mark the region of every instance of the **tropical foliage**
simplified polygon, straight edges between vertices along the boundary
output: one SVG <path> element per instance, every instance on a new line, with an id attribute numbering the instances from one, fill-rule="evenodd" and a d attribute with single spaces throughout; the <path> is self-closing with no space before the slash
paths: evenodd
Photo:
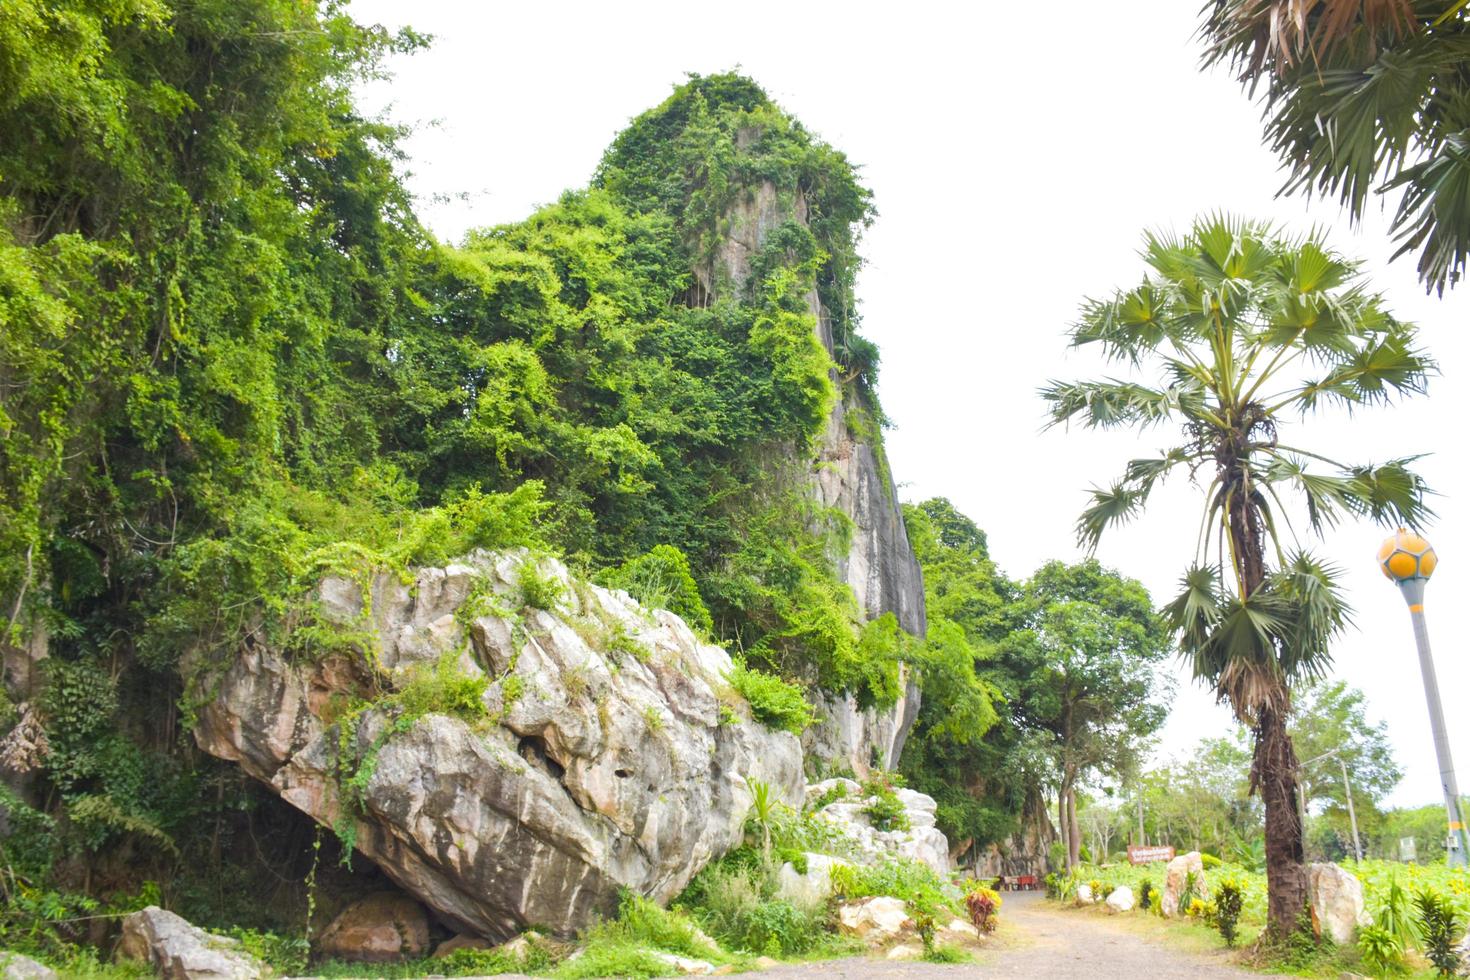
<path id="1" fill-rule="evenodd" d="M 1332 569 L 1305 551 L 1285 500 L 1294 496 L 1304 518 L 1300 531 L 1319 535 L 1346 517 L 1413 525 L 1427 518 L 1426 489 L 1407 457 L 1375 464 L 1345 464 L 1283 439 L 1288 423 L 1329 408 L 1361 409 L 1422 392 L 1435 364 L 1415 346 L 1415 328 L 1396 319 L 1363 281 L 1356 265 L 1332 251 L 1318 237 L 1286 238 L 1259 224 L 1219 215 L 1202 219 L 1185 235 L 1149 234 L 1142 252 L 1149 271 L 1140 285 L 1086 304 L 1072 334 L 1074 346 L 1097 345 L 1106 358 L 1146 377 L 1049 384 L 1043 391 L 1055 425 L 1077 420 L 1091 428 L 1176 426 L 1179 438 L 1156 457 L 1132 460 L 1119 481 L 1095 490 L 1076 527 L 1081 544 L 1094 548 L 1105 530 L 1135 518 L 1164 479 L 1181 470 L 1205 488 L 1195 559 L 1166 613 L 1194 677 L 1211 685 L 1256 736 L 1251 782 L 1266 806 L 1266 856 L 1272 884 L 1272 923 L 1280 935 L 1291 932 L 1304 898 L 1301 825 L 1294 806 L 1296 761 L 1287 729 L 1293 685 L 1320 678 L 1331 661 L 1330 643 L 1350 615 Z"/>
<path id="2" fill-rule="evenodd" d="M 125 889 L 145 878 L 166 882 L 164 900 L 210 924 L 269 926 L 305 910 L 301 881 L 313 859 L 309 826 L 191 748 L 184 675 L 234 653 L 245 636 L 310 657 L 343 640 L 313 622 L 309 588 L 322 575 L 443 561 L 473 548 L 529 547 L 558 552 L 581 570 L 673 610 L 745 656 L 745 682 L 773 722 L 800 731 L 811 692 L 850 692 L 865 705 L 891 705 L 902 692 L 899 659 L 922 649 L 890 620 L 868 625 L 833 565 L 852 528 L 808 493 L 816 439 L 839 397 L 858 421 L 876 422 L 876 351 L 860 337 L 852 287 L 870 202 L 851 165 L 738 75 L 693 77 L 619 136 L 590 182 L 515 224 L 475 231 L 451 248 L 420 227 L 398 173 L 400 131 L 358 113 L 351 87 L 424 39 L 357 25 L 336 5 L 277 0 L 21 1 L 0 22 L 0 174 L 0 619 L 7 664 L 30 648 L 50 655 L 24 696 L 52 747 L 23 797 L 6 798 L 5 864 L 24 880 L 13 887 L 85 902 L 87 887 Z M 728 209 L 766 187 L 794 214 L 751 258 L 747 282 L 720 282 L 709 257 Z M 232 877 L 289 893 L 242 909 L 203 883 Z M 975 676 L 955 676 L 954 708 L 982 721 L 990 703 Z M 416 694 L 470 711 L 473 695 L 426 676 Z M 821 342 L 807 297 L 815 290 L 830 318 L 836 362 Z M 557 591 L 530 575 L 520 583 L 528 605 L 555 605 Z M 247 845 L 256 833 L 280 840 L 279 866 L 265 863 Z M 47 943 L 76 938 L 75 928 L 46 925 Z M 881 456 L 881 428 L 870 423 L 862 435 Z M 955 658 L 936 647 L 934 677 Z"/>
<path id="3" fill-rule="evenodd" d="M 1427 287 L 1441 291 L 1461 278 L 1470 252 L 1470 44 L 1470 10 L 1462 0 L 1213 0 L 1205 6 L 1206 64 L 1230 64 L 1252 92 L 1263 86 L 1267 144 L 1278 155 L 1288 175 L 1283 191 L 1337 197 L 1355 219 L 1362 216 L 1376 192 L 1398 194 L 1392 229 L 1399 243 L 1398 255 L 1417 252 L 1419 276 Z"/>

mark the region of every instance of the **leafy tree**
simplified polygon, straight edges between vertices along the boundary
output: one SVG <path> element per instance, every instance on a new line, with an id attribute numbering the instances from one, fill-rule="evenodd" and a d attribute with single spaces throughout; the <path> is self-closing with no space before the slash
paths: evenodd
<path id="1" fill-rule="evenodd" d="M 1269 227 L 1220 215 L 1202 219 L 1185 235 L 1149 234 L 1142 253 L 1150 271 L 1139 286 L 1085 305 L 1072 334 L 1074 346 L 1099 344 L 1106 358 L 1156 374 L 1148 381 L 1051 382 L 1043 391 L 1054 425 L 1078 418 L 1090 427 L 1147 429 L 1167 423 L 1178 425 L 1182 438 L 1156 457 L 1132 460 L 1118 482 L 1096 491 L 1078 522 L 1079 541 L 1093 548 L 1106 529 L 1137 516 L 1161 481 L 1181 468 L 1206 485 L 1195 563 L 1166 612 L 1195 678 L 1208 682 L 1256 737 L 1251 783 L 1265 801 L 1270 923 L 1276 936 L 1291 933 L 1305 898 L 1301 827 L 1294 804 L 1296 760 L 1287 726 L 1293 685 L 1322 676 L 1330 660 L 1330 642 L 1348 620 L 1333 570 L 1299 548 L 1282 495 L 1294 491 L 1305 500 L 1305 528 L 1320 534 L 1346 516 L 1413 525 L 1427 518 L 1423 484 L 1402 458 L 1375 465 L 1345 465 L 1281 439 L 1288 420 L 1334 405 L 1356 410 L 1422 391 L 1434 364 L 1415 347 L 1415 328 L 1394 318 L 1362 281 L 1356 265 L 1328 249 L 1316 236 L 1294 240 L 1275 235 Z"/>
<path id="2" fill-rule="evenodd" d="M 1210 0 L 1201 32 L 1208 43 L 1205 62 L 1232 65 L 1252 93 L 1263 83 L 1267 141 L 1289 174 L 1283 193 L 1305 192 L 1338 197 L 1355 219 L 1362 216 L 1374 192 L 1400 192 L 1392 227 L 1401 246 L 1395 256 L 1417 251 L 1420 280 L 1440 293 L 1462 275 L 1470 248 L 1470 13 L 1463 0 L 1321 0 Z"/>
<path id="3" fill-rule="evenodd" d="M 1379 805 L 1398 783 L 1402 774 L 1394 758 L 1385 722 L 1372 724 L 1366 718 L 1366 699 L 1363 692 L 1342 681 L 1314 684 L 1301 691 L 1291 725 L 1292 739 L 1304 761 L 1335 753 L 1303 771 L 1301 791 L 1309 807 L 1325 808 L 1320 817 L 1309 820 L 1333 857 L 1352 853 L 1352 836 L 1342 775 L 1343 762 L 1349 772 L 1354 812 L 1361 840 L 1366 843 L 1380 822 Z"/>
<path id="4" fill-rule="evenodd" d="M 989 556 L 984 532 L 943 497 L 903 506 L 908 535 L 924 574 L 928 630 L 920 712 L 901 755 L 900 768 L 910 785 L 937 800 L 937 822 L 958 854 L 977 852 L 1017 831 L 1024 814 L 1039 815 L 1045 767 L 1013 711 L 995 709 L 1019 689 L 1020 679 L 1001 658 L 999 644 L 1011 631 L 1018 588 L 1001 574 Z M 942 657 L 947 669 L 935 670 L 934 660 Z"/>
<path id="5" fill-rule="evenodd" d="M 1022 680 L 1012 707 L 1050 736 L 1060 808 L 1059 821 L 1068 850 L 1069 867 L 1077 864 L 1082 843 L 1075 794 L 1079 783 L 1098 777 L 1121 778 L 1138 765 L 1140 748 L 1167 717 L 1167 687 L 1154 670 L 1169 650 L 1168 632 L 1143 586 L 1089 560 L 1073 567 L 1054 561 L 1043 566 L 1023 588 L 1017 631 L 1006 642 L 1008 656 Z"/>

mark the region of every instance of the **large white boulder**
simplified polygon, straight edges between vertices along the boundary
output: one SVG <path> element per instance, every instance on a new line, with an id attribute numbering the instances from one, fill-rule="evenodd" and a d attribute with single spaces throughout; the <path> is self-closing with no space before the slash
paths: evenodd
<path id="1" fill-rule="evenodd" d="M 219 671 L 194 662 L 186 668 L 202 706 L 194 734 L 203 749 L 239 764 L 286 800 L 325 825 L 352 824 L 357 848 L 401 887 L 459 930 L 502 941 L 535 924 L 566 936 L 613 912 L 624 888 L 664 903 L 679 893 L 705 864 L 741 842 L 752 795 L 747 778 L 769 784 L 776 798 L 799 807 L 804 786 L 800 745 L 794 735 L 769 729 L 749 717 L 749 708 L 724 679 L 733 666 L 727 651 L 700 640 L 675 614 L 645 609 L 625 594 L 574 581 L 560 563 L 518 552 L 477 552 L 442 568 L 420 568 L 408 584 L 391 572 L 372 577 L 365 589 L 345 579 L 327 578 L 319 589 L 320 616 L 365 647 L 359 652 L 298 659 L 258 642 L 245 647 Z M 482 720 L 426 712 L 410 725 L 381 701 L 362 713 L 346 740 L 349 768 L 371 758 L 357 806 L 344 802 L 338 780 L 339 728 L 331 711 L 349 697 L 404 688 L 418 672 L 447 661 L 462 674 L 487 677 Z M 560 586 L 552 609 L 533 609 L 522 602 L 522 566 Z"/>
<path id="2" fill-rule="evenodd" d="M 1117 886 L 1107 895 L 1106 903 L 1111 910 L 1118 912 L 1126 912 L 1131 910 L 1136 904 L 1135 896 L 1131 888 L 1127 886 Z"/>
<path id="3" fill-rule="evenodd" d="M 1207 899 L 1209 892 L 1201 855 L 1199 851 L 1192 851 L 1185 854 L 1177 856 L 1168 863 L 1164 885 L 1160 897 L 1162 914 L 1167 917 L 1171 917 L 1182 912 L 1180 904 L 1193 875 L 1193 896 Z"/>
<path id="4" fill-rule="evenodd" d="M 862 939 L 870 946 L 884 946 L 916 935 L 916 924 L 909 914 L 906 903 L 900 899 L 886 896 L 878 896 L 844 903 L 838 907 L 838 923 L 840 933 Z"/>
<path id="5" fill-rule="evenodd" d="M 1331 936 L 1336 944 L 1343 945 L 1352 942 L 1356 928 L 1372 925 L 1372 920 L 1366 911 L 1362 883 L 1354 875 L 1337 865 L 1330 863 L 1311 863 L 1307 867 L 1308 900 L 1313 911 L 1314 923 L 1320 931 Z"/>
<path id="6" fill-rule="evenodd" d="M 423 957 L 429 950 L 429 923 L 423 907 L 407 896 L 396 892 L 378 892 L 347 906 L 323 931 L 317 945 L 318 952 L 328 958 L 354 962 L 388 962 Z"/>
<path id="7" fill-rule="evenodd" d="M 27 956 L 0 949 L 0 980 L 58 980 L 58 974 L 49 967 Z"/>
<path id="8" fill-rule="evenodd" d="M 121 938 L 117 953 L 118 959 L 133 960 L 150 964 L 162 980 L 257 980 L 270 974 L 267 968 L 243 950 L 239 940 L 211 934 L 194 926 L 178 915 L 153 905 L 124 917 Z"/>

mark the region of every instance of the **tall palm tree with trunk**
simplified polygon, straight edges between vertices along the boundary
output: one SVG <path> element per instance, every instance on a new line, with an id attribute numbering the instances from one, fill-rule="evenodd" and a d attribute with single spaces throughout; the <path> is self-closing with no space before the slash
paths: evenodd
<path id="1" fill-rule="evenodd" d="M 1158 456 L 1129 461 L 1120 480 L 1094 491 L 1076 526 L 1080 542 L 1091 551 L 1107 529 L 1138 516 L 1161 481 L 1180 472 L 1204 490 L 1193 566 L 1183 575 L 1181 594 L 1164 610 L 1195 678 L 1210 684 L 1255 736 L 1250 786 L 1264 801 L 1270 929 L 1277 938 L 1293 932 L 1306 900 L 1301 825 L 1295 803 L 1297 761 L 1287 729 L 1293 684 L 1321 676 L 1331 663 L 1330 642 L 1347 624 L 1350 611 L 1341 595 L 1335 570 L 1305 551 L 1297 533 L 1321 535 L 1347 516 L 1415 526 L 1428 518 L 1423 481 L 1409 469 L 1413 457 L 1365 465 L 1344 464 L 1282 438 L 1282 430 L 1328 406 L 1357 410 L 1423 391 L 1434 364 L 1415 344 L 1414 326 L 1396 320 L 1364 282 L 1357 265 L 1329 249 L 1317 234 L 1298 239 L 1282 237 L 1266 225 L 1219 215 L 1199 220 L 1187 235 L 1148 234 L 1142 254 L 1149 269 L 1140 285 L 1085 304 L 1071 335 L 1074 346 L 1098 345 L 1105 357 L 1139 378 L 1049 383 L 1043 390 L 1053 425 L 1075 421 L 1098 428 L 1175 426 L 1180 438 Z"/>

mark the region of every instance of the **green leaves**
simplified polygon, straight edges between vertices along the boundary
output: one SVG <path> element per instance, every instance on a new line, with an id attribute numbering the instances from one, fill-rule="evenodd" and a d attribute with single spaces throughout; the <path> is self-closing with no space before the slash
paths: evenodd
<path id="1" fill-rule="evenodd" d="M 1412 4 L 1409 0 L 1332 0 L 1314 5 L 1291 0 L 1216 0 L 1208 5 L 1202 32 L 1208 43 L 1205 63 L 1227 62 L 1241 70 L 1241 78 L 1252 90 L 1265 82 L 1266 139 L 1289 173 L 1282 193 L 1304 192 L 1338 197 L 1355 219 L 1365 212 L 1372 192 L 1401 191 L 1393 223 L 1402 254 L 1419 251 L 1418 272 L 1427 288 L 1441 292 L 1460 278 L 1470 255 L 1470 169 L 1466 155 L 1466 133 L 1470 128 L 1470 86 L 1461 67 L 1470 56 L 1470 20 L 1454 0 Z"/>
<path id="2" fill-rule="evenodd" d="M 1079 543 L 1089 551 L 1095 550 L 1103 534 L 1108 528 L 1125 524 L 1137 516 L 1155 487 L 1177 466 L 1191 463 L 1198 464 L 1202 455 L 1191 448 L 1177 447 L 1166 451 L 1158 457 L 1132 460 L 1128 465 L 1123 479 L 1106 488 L 1095 488 L 1091 491 L 1092 501 L 1077 520 L 1076 530 Z"/>
<path id="3" fill-rule="evenodd" d="M 1434 515 L 1423 499 L 1431 492 L 1420 477 L 1408 467 L 1418 456 L 1388 461 L 1376 466 L 1339 467 L 1339 474 L 1323 474 L 1310 472 L 1305 461 L 1285 451 L 1272 449 L 1270 462 L 1262 474 L 1263 482 L 1291 486 L 1304 495 L 1310 525 L 1319 535 L 1338 524 L 1346 516 L 1366 517 L 1380 524 L 1420 527 Z"/>
<path id="4" fill-rule="evenodd" d="M 1262 709 L 1286 710 L 1290 685 L 1323 677 L 1331 662 L 1330 643 L 1349 622 L 1350 610 L 1341 597 L 1337 579 L 1341 572 L 1297 551 L 1254 592 L 1245 597 L 1224 588 L 1216 567 L 1195 565 L 1181 579 L 1181 592 L 1164 608 L 1164 615 L 1179 638 L 1181 654 L 1189 664 L 1194 677 L 1212 684 L 1243 721 L 1252 723 Z"/>

